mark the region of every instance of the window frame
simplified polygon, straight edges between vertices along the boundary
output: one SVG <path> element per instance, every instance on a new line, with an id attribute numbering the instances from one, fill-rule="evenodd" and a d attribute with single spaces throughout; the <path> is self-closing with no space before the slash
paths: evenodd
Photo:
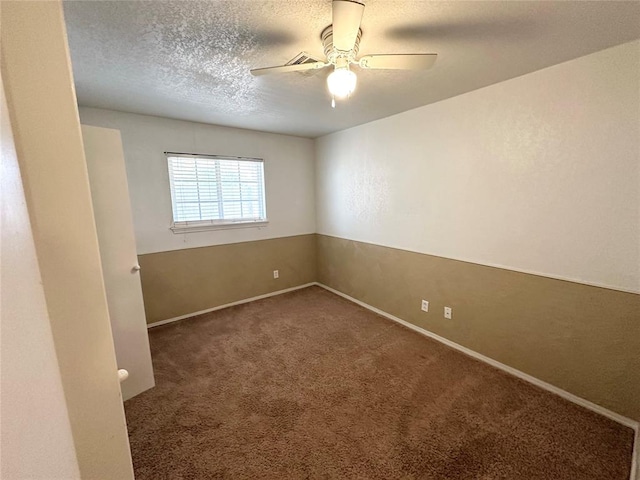
<path id="1" fill-rule="evenodd" d="M 183 233 L 192 233 L 214 230 L 232 229 L 241 228 L 258 228 L 266 226 L 269 222 L 267 217 L 266 182 L 265 176 L 264 159 L 252 157 L 241 157 L 225 155 L 200 154 L 177 152 L 164 152 L 166 165 L 168 174 L 170 199 L 171 203 L 171 216 L 172 220 L 169 228 L 174 234 Z M 174 217 L 174 188 L 172 179 L 173 175 L 170 162 L 171 157 L 196 158 L 219 160 L 244 161 L 262 164 L 262 183 L 261 187 L 262 197 L 261 199 L 264 218 L 248 220 L 246 219 L 224 219 L 220 220 L 216 219 L 185 221 L 176 221 Z"/>

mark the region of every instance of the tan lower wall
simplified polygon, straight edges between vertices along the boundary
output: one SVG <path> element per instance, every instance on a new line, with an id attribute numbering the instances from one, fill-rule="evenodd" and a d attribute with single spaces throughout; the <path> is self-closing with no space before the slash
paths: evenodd
<path id="1" fill-rule="evenodd" d="M 170 251 L 139 256 L 147 323 L 152 323 L 212 308 L 229 303 L 316 281 L 316 235 L 310 234 L 265 240 Z M 273 279 L 273 270 L 279 270 L 279 279 Z"/>
<path id="2" fill-rule="evenodd" d="M 630 418 L 640 420 L 640 295 L 611 290 L 332 237 L 312 234 L 258 241 L 163 252 L 139 256 L 147 322 L 152 323 L 268 293 L 317 281 L 480 353 Z M 444 305 L 453 307 L 453 320 L 443 319 Z M 430 302 L 430 313 L 420 312 L 420 301 L 424 298 Z M 280 278 L 274 281 L 272 271 L 279 269 Z"/>
<path id="3" fill-rule="evenodd" d="M 318 235 L 318 276 L 319 282 L 448 339 L 625 416 L 640 421 L 640 295 L 622 292 L 443 258 L 322 235 Z M 443 318 L 444 305 L 454 308 L 452 321 Z M 420 311 L 421 298 L 430 301 L 430 313 Z"/>

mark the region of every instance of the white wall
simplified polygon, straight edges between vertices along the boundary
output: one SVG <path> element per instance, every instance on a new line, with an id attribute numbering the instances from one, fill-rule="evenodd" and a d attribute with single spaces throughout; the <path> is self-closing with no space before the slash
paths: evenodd
<path id="1" fill-rule="evenodd" d="M 84 154 L 61 1 L 1 2 L 0 31 L 2 75 L 19 164 L 51 331 L 74 444 L 76 461 L 82 478 L 106 480 L 133 480 L 134 476 L 112 338 L 85 158 Z M 40 419 L 34 415 L 29 421 L 29 428 L 40 429 L 43 437 L 51 433 L 41 426 L 52 419 Z M 38 342 L 22 343 L 29 355 L 37 355 Z M 8 276 L 17 273 L 24 265 L 12 263 L 6 270 Z M 27 387 L 29 380 L 23 377 L 21 388 L 34 393 L 35 385 Z M 22 327 L 27 329 L 35 319 L 25 318 Z M 42 442 L 57 440 L 57 434 L 38 440 Z M 36 453 L 27 451 L 23 448 L 24 461 Z M 60 411 L 53 407 L 48 415 L 56 416 Z M 3 384 L 6 369 L 3 364 Z"/>
<path id="2" fill-rule="evenodd" d="M 80 116 L 83 124 L 121 130 L 131 199 L 138 254 L 297 235 L 315 233 L 314 154 L 314 142 L 310 139 L 252 131 L 92 108 L 80 107 Z M 169 228 L 172 218 L 172 213 L 165 151 L 253 157 L 263 158 L 265 162 L 266 205 L 269 225 L 259 228 L 255 227 L 182 234 L 174 234 Z"/>
<path id="3" fill-rule="evenodd" d="M 317 213 L 319 233 L 467 261 L 545 275 L 639 293 L 640 287 L 640 42 L 636 41 L 411 111 L 317 139 Z"/>
<path id="4" fill-rule="evenodd" d="M 1 112 L 0 141 L 0 190 L 1 194 L 0 305 L 0 366 L 2 373 L 2 389 L 0 395 L 1 412 L 0 463 L 0 477 L 8 479 L 74 479 L 80 477 L 66 404 L 37 260 L 32 232 L 27 210 L 2 84 L 0 79 Z"/>

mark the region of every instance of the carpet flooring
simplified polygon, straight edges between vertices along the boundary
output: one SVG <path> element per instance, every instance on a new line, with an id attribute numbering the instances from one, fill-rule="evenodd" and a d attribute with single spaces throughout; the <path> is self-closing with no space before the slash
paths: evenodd
<path id="1" fill-rule="evenodd" d="M 633 435 L 632 430 L 477 361 L 317 287 L 312 287 L 207 314 L 150 330 L 150 339 L 157 386 L 125 403 L 136 479 L 183 479 L 506 479 L 629 480 Z"/>

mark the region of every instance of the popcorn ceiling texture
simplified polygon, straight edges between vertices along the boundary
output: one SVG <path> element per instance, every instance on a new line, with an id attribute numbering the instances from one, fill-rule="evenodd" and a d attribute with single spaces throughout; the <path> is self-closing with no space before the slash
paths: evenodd
<path id="1" fill-rule="evenodd" d="M 216 124 L 313 137 L 353 126 L 485 86 L 640 37 L 640 3 L 630 2 L 445 2 L 368 0 L 362 26 L 361 54 L 382 53 L 439 53 L 435 69 L 426 72 L 358 71 L 359 85 L 354 97 L 332 109 L 325 85 L 327 70 L 255 78 L 248 73 L 251 68 L 284 64 L 302 50 L 323 59 L 320 31 L 332 22 L 330 0 L 302 0 L 294 1 L 241 0 L 237 1 L 66 1 L 64 7 L 79 104 Z"/>
<path id="2" fill-rule="evenodd" d="M 101 81 L 131 82 L 131 89 L 143 91 L 148 85 L 144 79 L 153 78 L 153 93 L 196 104 L 210 105 L 212 96 L 225 98 L 225 102 L 216 105 L 216 110 L 226 113 L 253 113 L 260 108 L 259 103 L 249 101 L 255 97 L 255 84 L 244 74 L 250 65 L 243 59 L 258 46 L 257 35 L 240 23 L 241 14 L 235 9 L 223 12 L 206 3 L 192 2 L 186 10 L 182 3 L 161 2 L 157 3 L 104 2 L 97 7 L 91 3 L 86 4 L 86 11 L 90 13 L 84 20 L 86 29 L 91 32 L 91 42 L 104 48 L 80 50 L 79 65 L 92 61 L 114 70 Z M 107 10 L 118 17 L 119 21 L 107 26 L 102 22 Z M 81 78 L 83 69 L 79 68 Z"/>

